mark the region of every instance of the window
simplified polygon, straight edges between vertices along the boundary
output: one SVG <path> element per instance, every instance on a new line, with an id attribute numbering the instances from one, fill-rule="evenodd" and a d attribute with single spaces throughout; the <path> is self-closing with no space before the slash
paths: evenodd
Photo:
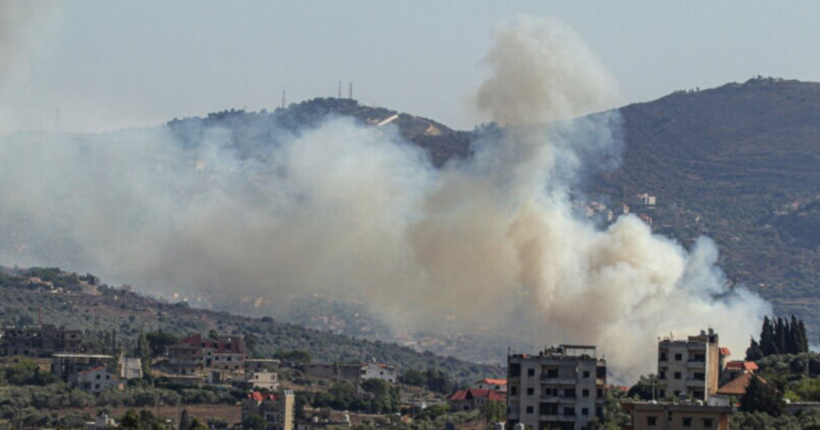
<path id="1" fill-rule="evenodd" d="M 667 353 L 665 352 L 661 352 L 659 357 L 659 361 L 667 361 L 668 359 Z"/>
<path id="2" fill-rule="evenodd" d="M 534 395 L 534 388 L 530 387 L 528 387 L 527 390 L 527 395 Z"/>
<path id="3" fill-rule="evenodd" d="M 101 375 L 99 374 L 97 374 L 96 377 L 96 379 L 99 379 L 97 380 L 101 379 Z"/>
<path id="4" fill-rule="evenodd" d="M 520 377 L 521 371 L 520 363 L 511 363 L 509 367 L 510 376 L 513 377 Z"/>
<path id="5" fill-rule="evenodd" d="M 682 377 L 682 376 L 681 372 L 675 372 L 674 377 L 676 380 L 680 380 Z"/>
<path id="6" fill-rule="evenodd" d="M 510 394 L 513 396 L 517 395 L 517 387 L 513 386 L 511 387 L 510 388 Z"/>
<path id="7" fill-rule="evenodd" d="M 540 403 L 539 406 L 539 414 L 542 415 L 557 415 L 558 411 L 558 404 L 556 403 Z"/>
<path id="8" fill-rule="evenodd" d="M 582 391 L 582 395 L 584 398 L 588 398 L 590 394 L 589 389 L 583 389 Z"/>
<path id="9" fill-rule="evenodd" d="M 602 389 L 598 389 L 596 393 L 596 398 L 600 398 L 599 399 L 604 397 Z"/>
<path id="10" fill-rule="evenodd" d="M 676 353 L 675 356 L 675 361 L 682 361 L 682 354 L 680 353 Z"/>
<path id="11" fill-rule="evenodd" d="M 689 417 L 684 417 L 682 420 L 683 427 L 691 427 L 692 425 L 692 419 Z"/>
<path id="12" fill-rule="evenodd" d="M 707 418 L 703 419 L 703 428 L 708 429 L 712 428 L 713 424 L 713 420 L 711 419 L 705 419 Z"/>
<path id="13" fill-rule="evenodd" d="M 647 426 L 656 426 L 657 422 L 657 417 L 652 416 L 648 416 L 650 417 L 647 417 Z"/>
<path id="14" fill-rule="evenodd" d="M 533 406 L 527 406 L 526 408 L 526 412 L 527 414 L 531 414 L 535 411 L 534 410 Z"/>
<path id="15" fill-rule="evenodd" d="M 552 369 L 547 369 L 546 373 L 546 377 L 549 378 L 557 378 L 558 376 L 558 369 L 556 368 Z"/>
<path id="16" fill-rule="evenodd" d="M 576 393 L 574 388 L 569 388 L 564 390 L 564 397 L 567 398 L 574 398 L 576 397 Z"/>
<path id="17" fill-rule="evenodd" d="M 588 371 L 584 371 L 583 374 L 583 378 L 586 379 L 590 378 L 590 372 Z"/>
<path id="18" fill-rule="evenodd" d="M 564 407 L 563 414 L 565 416 L 574 416 L 575 414 L 575 408 L 573 407 Z"/>
<path id="19" fill-rule="evenodd" d="M 662 399 L 665 398 L 665 390 L 659 390 L 658 395 L 658 397 Z"/>
<path id="20" fill-rule="evenodd" d="M 535 376 L 535 369 L 531 368 L 529 369 L 527 369 L 527 376 L 531 376 L 529 377 Z"/>
<path id="21" fill-rule="evenodd" d="M 606 367 L 604 366 L 600 366 L 596 368 L 596 377 L 600 379 L 602 379 L 606 378 Z"/>
<path id="22" fill-rule="evenodd" d="M 667 378 L 666 377 L 665 370 L 661 370 L 659 373 L 658 378 L 659 380 L 663 380 Z"/>
<path id="23" fill-rule="evenodd" d="M 702 372 L 695 372 L 693 376 L 693 378 L 694 380 L 703 381 L 705 380 L 705 374 Z"/>
<path id="24" fill-rule="evenodd" d="M 588 416 L 589 414 L 589 409 L 587 408 L 582 408 L 582 415 L 584 416 Z"/>

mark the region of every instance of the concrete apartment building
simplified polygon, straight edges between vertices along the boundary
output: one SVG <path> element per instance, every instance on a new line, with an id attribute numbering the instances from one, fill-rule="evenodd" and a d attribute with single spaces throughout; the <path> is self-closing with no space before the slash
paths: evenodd
<path id="1" fill-rule="evenodd" d="M 169 358 L 168 364 L 176 375 L 191 375 L 210 371 L 209 377 L 216 380 L 222 380 L 227 373 L 244 373 L 244 362 L 247 357 L 247 348 L 243 336 L 221 336 L 217 339 L 203 338 L 200 333 L 182 339 L 179 344 L 168 347 Z"/>
<path id="2" fill-rule="evenodd" d="M 721 361 L 718 334 L 710 329 L 695 336 L 690 336 L 684 340 L 669 338 L 662 339 L 658 345 L 658 377 L 657 398 L 660 399 L 685 396 L 697 400 L 705 401 L 718 390 Z"/>
<path id="3" fill-rule="evenodd" d="M 732 406 L 711 406 L 705 405 L 700 402 L 671 403 L 665 402 L 627 402 L 622 404 L 623 409 L 631 415 L 631 423 L 622 429 L 629 430 L 729 430 L 729 418 L 732 411 Z"/>
<path id="4" fill-rule="evenodd" d="M 0 340 L 0 355 L 9 356 L 20 355 L 34 357 L 47 357 L 60 352 L 79 352 L 83 339 L 82 332 L 78 330 L 72 330 L 47 324 L 38 326 L 6 327 Z"/>
<path id="5" fill-rule="evenodd" d="M 535 430 L 550 429 L 573 430 L 585 430 L 592 417 L 603 416 L 604 394 L 607 373 L 605 360 L 597 357 L 595 346 L 561 345 L 548 348 L 536 355 L 516 354 L 508 356 L 507 427 L 511 429 L 520 423 Z"/>
<path id="6" fill-rule="evenodd" d="M 247 359 L 244 363 L 244 376 L 243 380 L 234 384 L 251 390 L 262 390 L 275 391 L 279 389 L 278 372 L 280 365 L 280 361 L 272 359 Z"/>

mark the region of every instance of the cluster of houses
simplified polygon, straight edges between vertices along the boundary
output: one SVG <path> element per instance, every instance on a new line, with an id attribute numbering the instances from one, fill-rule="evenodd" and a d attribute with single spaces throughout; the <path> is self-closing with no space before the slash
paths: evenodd
<path id="1" fill-rule="evenodd" d="M 448 398 L 454 411 L 466 411 L 480 409 L 486 402 L 500 402 L 506 404 L 507 416 L 506 425 L 511 429 L 525 428 L 540 429 L 585 430 L 593 418 L 603 416 L 607 383 L 606 361 L 597 355 L 595 346 L 575 345 L 560 345 L 547 348 L 537 354 L 512 354 L 508 356 L 508 380 L 486 379 L 477 382 L 469 389 L 458 391 Z M 766 382 L 754 373 L 758 368 L 754 362 L 728 360 L 731 353 L 726 347 L 720 347 L 718 334 L 710 329 L 684 339 L 665 338 L 658 341 L 657 377 L 652 388 L 652 401 L 625 401 L 620 405 L 632 418 L 626 430 L 690 429 L 696 430 L 728 429 L 729 418 L 735 402 L 744 395 L 753 378 Z"/>
<path id="2" fill-rule="evenodd" d="M 508 354 L 508 379 L 481 379 L 466 389 L 455 392 L 448 399 L 453 411 L 479 410 L 488 403 L 496 402 L 506 407 L 506 425 L 510 428 L 585 430 L 594 417 L 603 417 L 607 388 L 607 361 L 597 355 L 595 346 L 579 345 L 560 345 L 547 348 L 537 354 Z M 206 337 L 195 333 L 168 347 L 166 356 L 154 361 L 151 366 L 151 374 L 185 385 L 220 385 L 241 388 L 249 393 L 241 405 L 243 419 L 253 415 L 261 417 L 271 430 L 291 430 L 295 427 L 294 394 L 287 390 L 280 390 L 278 374 L 281 366 L 296 367 L 309 377 L 348 382 L 358 388 L 365 379 L 377 379 L 396 384 L 397 374 L 395 367 L 377 363 L 282 363 L 278 360 L 250 358 L 245 338 L 238 335 Z M 680 429 L 727 429 L 734 402 L 742 396 L 754 378 L 758 366 L 753 362 L 728 360 L 732 352 L 720 346 L 718 334 L 709 329 L 683 339 L 665 338 L 658 341 L 656 378 L 652 387 L 652 401 L 626 401 L 620 406 L 631 415 L 630 430 Z M 0 343 L 0 354 L 8 356 L 50 357 L 52 375 L 95 395 L 111 388 L 121 390 L 129 379 L 142 379 L 143 366 L 139 358 L 81 352 L 82 332 L 48 325 L 6 328 Z"/>

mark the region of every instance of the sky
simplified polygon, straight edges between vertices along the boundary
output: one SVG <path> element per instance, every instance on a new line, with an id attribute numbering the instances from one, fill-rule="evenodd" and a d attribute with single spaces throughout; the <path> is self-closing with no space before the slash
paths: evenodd
<path id="1" fill-rule="evenodd" d="M 654 1 L 599 2 L 585 1 L 328 1 L 250 1 L 222 2 L 207 0 L 116 2 L 101 0 L 79 0 L 59 3 L 59 18 L 33 24 L 49 27 L 36 30 L 43 40 L 31 51 L 27 74 L 5 96 L 14 108 L 0 117 L 12 130 L 45 129 L 92 132 L 162 123 L 174 117 L 194 116 L 231 108 L 255 110 L 279 106 L 284 88 L 289 103 L 336 95 L 339 80 L 346 95 L 349 81 L 354 83 L 354 99 L 431 118 L 457 128 L 470 128 L 480 120 L 470 107 L 470 95 L 488 73 L 481 61 L 491 43 L 495 27 L 519 15 L 555 16 L 576 29 L 620 82 L 619 105 L 651 100 L 680 89 L 708 88 L 758 75 L 820 81 L 820 55 L 815 51 L 820 29 L 816 24 L 820 3 L 808 1 L 777 2 L 715 1 L 660 2 Z"/>

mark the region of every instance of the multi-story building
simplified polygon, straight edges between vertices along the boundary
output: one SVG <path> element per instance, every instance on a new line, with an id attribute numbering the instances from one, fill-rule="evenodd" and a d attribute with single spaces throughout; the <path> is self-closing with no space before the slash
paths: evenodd
<path id="1" fill-rule="evenodd" d="M 51 373 L 60 380 L 67 382 L 78 373 L 91 369 L 100 368 L 116 368 L 115 359 L 113 356 L 100 354 L 81 354 L 60 353 L 52 355 Z"/>
<path id="2" fill-rule="evenodd" d="M 244 378 L 240 381 L 235 381 L 234 385 L 247 389 L 254 390 L 263 390 L 274 391 L 278 390 L 279 384 L 278 378 L 279 360 L 267 359 L 247 359 L 244 363 Z"/>
<path id="3" fill-rule="evenodd" d="M 681 403 L 659 402 L 622 402 L 622 408 L 630 414 L 631 420 L 630 424 L 622 428 L 626 430 L 727 430 L 729 426 L 729 418 L 732 412 L 732 405 L 718 406 L 705 405 L 701 402 L 685 402 Z"/>
<path id="4" fill-rule="evenodd" d="M 585 430 L 591 418 L 603 415 L 605 384 L 606 386 L 606 360 L 597 357 L 595 346 L 561 345 L 548 348 L 536 355 L 516 354 L 508 356 L 507 428 L 511 428 L 520 423 L 535 430 L 550 429 L 575 430 Z"/>
<path id="5" fill-rule="evenodd" d="M 701 331 L 700 335 L 690 336 L 684 340 L 669 338 L 662 339 L 658 346 L 658 388 L 657 395 L 658 399 L 685 397 L 705 401 L 718 390 L 720 370 L 720 351 L 717 333 L 710 329 L 707 331 Z"/>
<path id="6" fill-rule="evenodd" d="M 247 357 L 247 349 L 243 336 L 221 336 L 217 339 L 204 339 L 199 333 L 182 339 L 179 344 L 168 347 L 169 355 L 168 363 L 174 374 L 183 375 L 190 375 L 203 373 L 207 371 L 216 372 L 216 379 L 222 379 L 225 373 L 242 373 L 244 369 L 244 362 Z"/>
<path id="7" fill-rule="evenodd" d="M 10 356 L 19 355 L 35 357 L 47 357 L 60 352 L 80 352 L 83 339 L 82 332 L 78 330 L 69 330 L 65 328 L 47 324 L 37 326 L 9 327 L 5 328 L 0 344 L 0 355 Z"/>
<path id="8" fill-rule="evenodd" d="M 254 392 L 248 395 L 248 398 L 242 402 L 241 416 L 243 421 L 248 417 L 253 415 L 260 416 L 264 419 L 267 424 L 266 430 L 293 430 L 295 426 L 295 398 L 292 391 L 286 390 L 281 394 L 263 394 L 259 392 Z"/>
<path id="9" fill-rule="evenodd" d="M 362 365 L 361 369 L 361 380 L 372 379 L 380 379 L 392 383 L 396 383 L 397 379 L 397 373 L 395 367 L 386 364 L 378 363 L 370 363 Z"/>

